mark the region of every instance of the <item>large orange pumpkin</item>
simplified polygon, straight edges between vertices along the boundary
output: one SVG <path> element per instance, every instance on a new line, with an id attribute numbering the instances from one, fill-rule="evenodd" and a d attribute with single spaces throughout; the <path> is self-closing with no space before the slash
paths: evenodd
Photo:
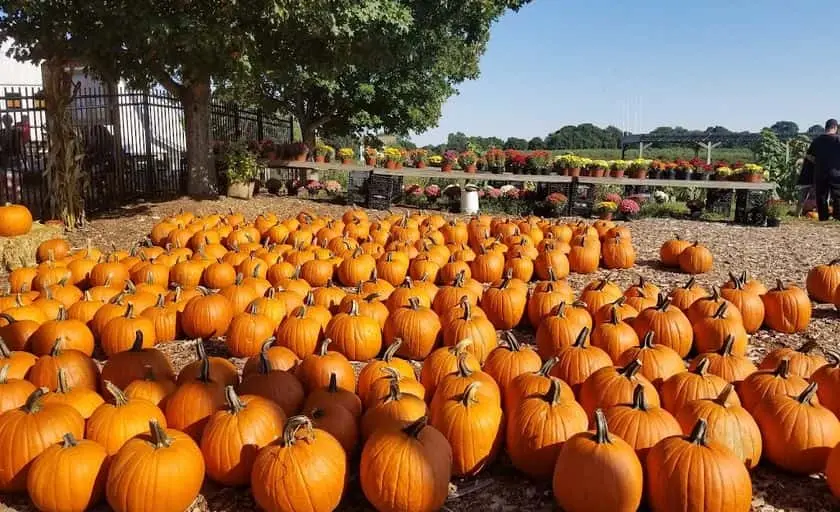
<path id="1" fill-rule="evenodd" d="M 824 303 L 833 303 L 837 288 L 840 286 L 840 260 L 836 259 L 826 264 L 818 265 L 810 270 L 807 276 L 806 283 L 806 289 L 810 297 L 817 302 Z"/>
<path id="2" fill-rule="evenodd" d="M 786 286 L 779 280 L 776 287 L 768 291 L 762 298 L 765 308 L 765 325 L 776 331 L 788 334 L 802 332 L 808 328 L 812 314 L 812 308 L 810 300 L 807 295 L 802 289 L 795 286 Z"/>

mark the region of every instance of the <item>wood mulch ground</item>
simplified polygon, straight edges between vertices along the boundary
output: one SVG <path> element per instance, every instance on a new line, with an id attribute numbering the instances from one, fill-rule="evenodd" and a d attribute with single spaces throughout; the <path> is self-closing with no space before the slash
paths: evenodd
<path id="1" fill-rule="evenodd" d="M 708 287 L 725 282 L 729 271 L 740 272 L 744 270 L 771 286 L 777 279 L 803 286 L 809 268 L 840 256 L 840 224 L 794 221 L 777 228 L 756 228 L 717 223 L 661 219 L 643 219 L 629 224 L 638 256 L 636 268 L 609 274 L 620 286 L 628 286 L 642 276 L 665 290 L 686 282 L 687 277 L 658 266 L 658 247 L 675 233 L 686 239 L 703 241 L 715 254 L 715 268 L 711 273 L 698 277 L 699 284 Z M 345 207 L 293 198 L 262 195 L 247 202 L 226 198 L 216 201 L 196 201 L 184 199 L 163 203 L 146 203 L 130 206 L 93 219 L 86 228 L 68 235 L 74 246 L 83 246 L 89 238 L 97 246 L 126 248 L 142 239 L 156 221 L 182 210 L 189 210 L 201 215 L 236 210 L 252 220 L 258 213 L 271 211 L 285 217 L 306 210 L 317 214 L 339 216 Z M 444 510 L 457 511 L 539 511 L 556 509 L 549 485 L 530 481 L 513 469 L 504 456 L 474 480 L 453 482 L 453 493 Z M 759 512 L 790 511 L 840 511 L 840 502 L 831 496 L 821 476 L 800 477 L 784 474 L 765 463 L 751 473 L 754 489 L 753 510 Z M 751 338 L 750 356 L 759 361 L 769 350 L 780 346 L 797 346 L 807 340 L 815 340 L 821 347 L 837 349 L 840 332 L 840 319 L 832 306 L 818 306 L 808 331 L 797 336 L 761 331 Z M 222 489 L 208 482 L 191 510 L 232 511 L 254 510 L 255 506 L 248 489 Z M 340 510 L 353 511 L 372 510 L 365 500 L 354 476 Z M 163 347 L 178 369 L 193 358 L 192 342 L 182 341 Z M 0 496 L 0 510 L 28 511 L 34 509 L 25 497 Z M 577 291 L 590 280 L 609 273 L 603 271 L 593 275 L 571 275 L 569 281 Z M 528 341 L 532 333 L 522 332 L 520 337 Z M 609 483 L 604 481 L 604 491 L 609 493 Z M 220 345 L 212 352 L 225 353 Z M 95 510 L 109 510 L 104 504 Z M 371 212 L 374 217 L 387 212 Z"/>

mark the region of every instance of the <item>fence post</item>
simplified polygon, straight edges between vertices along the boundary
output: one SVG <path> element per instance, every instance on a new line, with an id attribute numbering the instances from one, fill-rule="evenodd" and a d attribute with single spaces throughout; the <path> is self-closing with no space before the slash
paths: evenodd
<path id="1" fill-rule="evenodd" d="M 242 135 L 241 134 L 241 127 L 240 118 L 239 105 L 234 103 L 233 105 L 234 123 L 234 130 L 235 138 L 237 141 L 241 139 Z"/>
<path id="2" fill-rule="evenodd" d="M 265 138 L 264 136 L 263 113 L 262 109 L 257 109 L 256 114 L 257 112 L 257 141 L 261 141 Z"/>
<path id="3" fill-rule="evenodd" d="M 147 163 L 145 171 L 146 179 L 147 193 L 151 193 L 154 189 L 154 170 L 156 166 L 154 157 L 152 153 L 152 135 L 151 122 L 150 99 L 148 89 L 144 89 L 143 94 L 143 118 L 146 158 Z"/>

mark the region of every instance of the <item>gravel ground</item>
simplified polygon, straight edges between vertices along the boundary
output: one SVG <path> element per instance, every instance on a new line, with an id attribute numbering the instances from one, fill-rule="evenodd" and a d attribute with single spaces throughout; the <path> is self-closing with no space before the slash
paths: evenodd
<path id="1" fill-rule="evenodd" d="M 676 234 L 685 239 L 702 241 L 715 254 L 715 269 L 710 273 L 697 278 L 698 283 L 707 287 L 725 282 L 729 271 L 740 272 L 744 270 L 770 286 L 778 279 L 804 287 L 805 276 L 811 267 L 840 256 L 840 224 L 821 225 L 815 222 L 794 221 L 774 229 L 734 226 L 729 224 L 662 219 L 644 219 L 629 224 L 638 255 L 636 268 L 611 274 L 613 280 L 623 286 L 628 286 L 642 276 L 665 290 L 687 281 L 687 276 L 658 267 L 658 249 L 662 242 Z M 94 219 L 85 229 L 69 234 L 73 246 L 82 246 L 89 239 L 97 246 L 125 248 L 144 237 L 154 223 L 167 216 L 185 210 L 206 214 L 235 210 L 252 219 L 261 212 L 272 211 L 281 215 L 290 215 L 305 210 L 320 214 L 337 216 L 344 212 L 344 207 L 294 198 L 259 196 L 250 201 L 227 199 L 216 201 L 196 201 L 185 199 L 164 203 L 148 203 L 130 206 Z M 453 482 L 453 493 L 444 510 L 452 511 L 538 511 L 555 509 L 549 485 L 530 481 L 514 470 L 507 459 L 502 458 L 476 479 Z M 840 502 L 831 496 L 821 476 L 806 478 L 787 475 L 764 463 L 752 473 L 754 491 L 753 510 L 759 512 L 792 511 L 840 511 Z M 840 323 L 833 308 L 819 305 L 807 333 L 792 336 L 762 331 L 752 336 L 750 356 L 759 361 L 767 351 L 780 346 L 797 346 L 807 340 L 814 340 L 825 348 L 837 348 Z M 208 482 L 191 510 L 228 511 L 254 510 L 255 506 L 248 490 L 221 489 Z M 172 343 L 163 347 L 178 369 L 193 358 L 192 343 L 186 341 Z M 340 510 L 353 511 L 372 510 L 365 500 L 354 477 Z M 28 511 L 34 509 L 25 497 L 2 496 L 0 500 L 0 510 Z M 594 275 L 571 275 L 569 281 L 577 291 L 587 282 L 607 272 Z M 223 354 L 225 350 L 220 346 L 211 348 L 211 353 Z M 532 334 L 523 332 L 520 339 L 529 340 Z M 95 510 L 109 510 L 105 505 Z"/>

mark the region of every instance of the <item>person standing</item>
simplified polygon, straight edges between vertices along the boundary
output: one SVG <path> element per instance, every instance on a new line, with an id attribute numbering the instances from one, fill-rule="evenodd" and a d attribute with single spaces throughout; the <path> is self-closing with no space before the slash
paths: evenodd
<path id="1" fill-rule="evenodd" d="M 819 221 L 825 221 L 829 219 L 829 200 L 831 201 L 833 210 L 832 214 L 835 219 L 840 220 L 840 137 L 838 137 L 838 120 L 829 118 L 825 125 L 825 133 L 818 136 L 811 144 L 807 150 L 803 169 L 804 178 L 807 179 L 807 172 L 813 172 L 813 181 L 815 189 Z"/>

